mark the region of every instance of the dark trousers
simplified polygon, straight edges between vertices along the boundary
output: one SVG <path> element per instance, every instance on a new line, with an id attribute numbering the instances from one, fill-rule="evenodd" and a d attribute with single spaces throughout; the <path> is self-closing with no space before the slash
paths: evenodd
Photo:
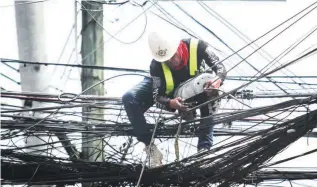
<path id="1" fill-rule="evenodd" d="M 152 87 L 152 79 L 148 78 L 144 78 L 141 82 L 127 92 L 123 95 L 122 100 L 124 106 L 128 117 L 133 127 L 133 132 L 137 139 L 142 142 L 146 145 L 149 145 L 152 135 L 149 130 L 149 126 L 146 121 L 144 114 L 150 107 L 154 105 Z M 197 148 L 205 147 L 210 148 L 213 143 L 213 125 L 211 125 L 211 119 L 203 120 L 202 119 L 201 124 L 207 124 L 208 128 L 204 129 L 204 132 L 200 132 Z M 203 106 L 200 110 L 202 117 L 209 115 L 209 111 L 208 106 Z M 201 102 L 206 101 L 206 98 L 200 98 Z"/>

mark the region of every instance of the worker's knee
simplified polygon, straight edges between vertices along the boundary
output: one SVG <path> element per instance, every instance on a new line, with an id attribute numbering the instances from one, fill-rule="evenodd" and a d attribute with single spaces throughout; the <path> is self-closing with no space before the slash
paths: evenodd
<path id="1" fill-rule="evenodd" d="M 122 102 L 124 106 L 127 106 L 133 104 L 133 102 L 135 98 L 135 94 L 133 92 L 129 91 L 125 93 L 122 97 Z"/>

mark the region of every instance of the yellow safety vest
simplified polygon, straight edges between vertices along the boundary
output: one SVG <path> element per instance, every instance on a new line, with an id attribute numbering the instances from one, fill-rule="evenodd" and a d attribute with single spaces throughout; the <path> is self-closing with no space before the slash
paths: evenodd
<path id="1" fill-rule="evenodd" d="M 192 38 L 190 42 L 190 48 L 189 53 L 190 51 L 190 57 L 189 61 L 190 65 L 190 76 L 195 76 L 195 72 L 197 71 L 197 55 L 198 41 L 199 40 Z M 168 94 L 174 89 L 174 83 L 172 74 L 170 68 L 164 63 L 162 63 L 162 68 L 164 73 L 166 85 L 166 89 L 165 93 Z"/>

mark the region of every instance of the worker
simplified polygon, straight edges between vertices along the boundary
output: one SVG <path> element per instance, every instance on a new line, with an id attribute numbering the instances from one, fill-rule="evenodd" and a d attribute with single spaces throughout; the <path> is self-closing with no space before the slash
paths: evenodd
<path id="1" fill-rule="evenodd" d="M 214 53 L 211 46 L 204 41 L 193 38 L 184 39 L 168 38 L 168 35 L 164 35 L 157 32 L 151 32 L 148 37 L 149 48 L 153 57 L 150 67 L 150 72 L 151 78 L 146 78 L 122 96 L 122 100 L 129 119 L 133 127 L 133 131 L 138 140 L 145 144 L 145 150 L 149 156 L 150 160 L 150 167 L 155 167 L 161 165 L 163 156 L 162 154 L 154 143 L 150 145 L 152 133 L 149 130 L 144 114 L 148 109 L 156 103 L 158 108 L 173 112 L 177 111 L 182 112 L 186 111 L 187 107 L 183 102 L 186 99 L 190 99 L 194 98 L 197 102 L 201 103 L 207 101 L 211 95 L 211 90 L 218 89 L 224 82 L 226 75 L 226 70 L 223 64 L 219 62 L 219 58 Z M 209 128 L 203 132 L 200 132 L 198 139 L 197 152 L 208 150 L 212 147 L 213 141 L 213 126 L 211 123 L 211 117 L 200 121 Z M 203 93 L 196 93 L 192 91 L 197 89 L 193 88 L 194 81 L 188 81 L 200 76 L 198 72 L 204 72 L 209 67 L 213 71 L 207 72 L 208 77 L 202 75 L 198 81 L 203 81 Z M 216 112 L 219 107 L 219 101 L 216 101 L 204 106 L 200 110 L 201 117 L 208 116 Z M 215 75 L 211 76 L 213 72 Z"/>

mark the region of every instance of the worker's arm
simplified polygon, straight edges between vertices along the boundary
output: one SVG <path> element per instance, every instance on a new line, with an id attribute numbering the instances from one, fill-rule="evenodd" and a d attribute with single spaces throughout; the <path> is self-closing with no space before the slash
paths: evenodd
<path id="1" fill-rule="evenodd" d="M 165 110 L 171 111 L 171 109 L 169 105 L 171 99 L 166 96 L 166 95 L 161 92 L 162 88 L 161 88 L 160 84 L 162 84 L 161 78 L 156 76 L 152 76 L 153 80 L 153 98 L 158 108 Z"/>
<path id="2" fill-rule="evenodd" d="M 205 42 L 201 40 L 200 41 L 198 47 L 198 55 L 201 55 L 207 65 L 214 71 L 217 76 L 221 80 L 221 84 L 223 83 L 227 75 L 226 69 L 223 63 L 221 61 L 219 64 L 219 58 L 213 51 L 212 47 L 210 46 Z"/>
<path id="3" fill-rule="evenodd" d="M 171 99 L 165 94 L 165 89 L 166 85 L 163 72 L 161 68 L 161 64 L 160 64 L 157 62 L 152 62 L 150 68 L 150 74 L 153 80 L 153 99 L 156 104 L 158 108 L 169 111 L 173 112 L 176 110 L 170 107 L 170 103 Z"/>

